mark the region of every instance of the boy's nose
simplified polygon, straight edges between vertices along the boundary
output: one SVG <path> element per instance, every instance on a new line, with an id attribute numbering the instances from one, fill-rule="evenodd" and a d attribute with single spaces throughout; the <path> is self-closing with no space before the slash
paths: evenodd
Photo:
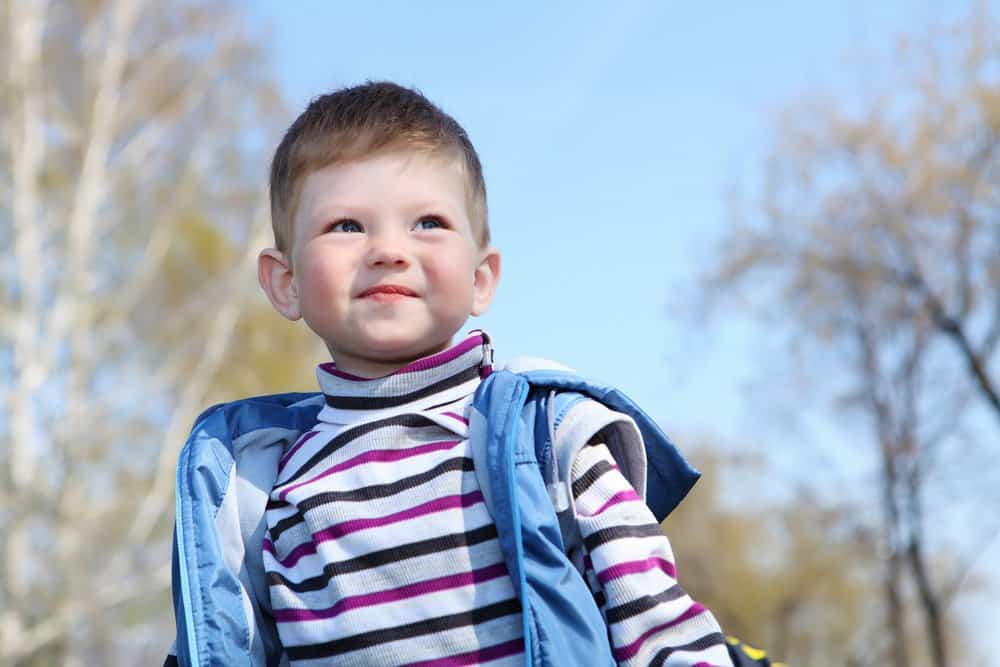
<path id="1" fill-rule="evenodd" d="M 372 243 L 367 255 L 367 264 L 372 267 L 405 267 L 409 262 L 408 257 L 401 243 L 395 240 L 389 239 L 380 239 Z"/>

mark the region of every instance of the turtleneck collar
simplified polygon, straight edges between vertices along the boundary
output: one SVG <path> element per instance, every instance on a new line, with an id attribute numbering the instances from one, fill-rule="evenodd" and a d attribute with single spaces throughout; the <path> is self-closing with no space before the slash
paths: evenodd
<path id="1" fill-rule="evenodd" d="M 388 375 L 376 378 L 363 378 L 339 371 L 334 363 L 324 363 L 317 367 L 317 379 L 327 405 L 319 412 L 318 421 L 334 426 L 345 426 L 406 413 L 422 414 L 463 435 L 467 425 L 464 412 L 481 380 L 491 372 L 493 356 L 489 337 L 484 331 L 472 331 L 464 340 L 441 352 L 412 362 Z"/>

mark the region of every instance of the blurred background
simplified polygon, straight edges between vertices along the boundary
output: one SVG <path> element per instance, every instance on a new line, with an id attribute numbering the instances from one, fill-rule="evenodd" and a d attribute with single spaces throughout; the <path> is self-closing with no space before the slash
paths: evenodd
<path id="1" fill-rule="evenodd" d="M 493 234 L 505 260 L 500 289 L 490 314 L 469 324 L 492 332 L 500 359 L 523 354 L 553 358 L 622 387 L 653 415 L 706 476 L 667 523 L 684 586 L 716 612 L 726 630 L 793 666 L 997 666 L 1000 609 L 1000 2 L 620 3 L 192 2 L 188 0 L 0 0 L 0 425 L 0 665 L 159 665 L 174 635 L 169 591 L 174 465 L 191 423 L 204 406 L 254 393 L 315 389 L 314 368 L 326 353 L 305 332 L 274 314 L 256 286 L 255 254 L 271 241 L 265 185 L 270 155 L 288 124 L 316 94 L 369 79 L 389 79 L 418 88 L 466 126 L 485 164 Z"/>

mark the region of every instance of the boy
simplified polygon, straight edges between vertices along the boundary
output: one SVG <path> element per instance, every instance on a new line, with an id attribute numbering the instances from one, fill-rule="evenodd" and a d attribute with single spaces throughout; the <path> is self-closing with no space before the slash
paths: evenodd
<path id="1" fill-rule="evenodd" d="M 525 407 L 509 466 L 497 458 L 498 437 L 500 374 L 493 374 L 491 341 L 480 331 L 453 342 L 469 315 L 481 315 L 491 302 L 500 273 L 500 253 L 489 244 L 485 187 L 477 154 L 462 127 L 417 92 L 390 83 L 368 83 L 317 98 L 289 128 L 271 164 L 271 199 L 275 246 L 259 254 L 259 282 L 278 312 L 290 320 L 302 319 L 324 342 L 334 360 L 317 368 L 322 395 L 266 397 L 205 413 L 180 459 L 175 567 L 180 662 L 276 664 L 399 665 L 538 664 L 731 665 L 725 642 L 713 617 L 677 585 L 671 548 L 641 496 L 646 481 L 640 410 L 629 416 L 577 395 L 548 420 Z M 201 447 L 226 439 L 225 452 L 193 462 Z M 559 405 L 554 389 L 540 405 Z M 675 492 L 678 501 L 694 478 Z M 537 437 L 527 450 L 520 441 Z"/>

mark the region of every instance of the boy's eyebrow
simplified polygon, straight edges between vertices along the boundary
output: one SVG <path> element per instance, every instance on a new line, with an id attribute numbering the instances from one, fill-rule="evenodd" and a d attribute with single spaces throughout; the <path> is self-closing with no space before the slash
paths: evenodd
<path id="1" fill-rule="evenodd" d="M 359 216 L 368 212 L 369 208 L 363 205 L 356 205 L 337 203 L 322 203 L 305 212 L 308 219 L 326 219 L 334 217 L 346 217 Z"/>
<path id="2" fill-rule="evenodd" d="M 372 207 L 363 204 L 337 203 L 319 203 L 315 208 L 303 210 L 307 220 L 323 220 L 336 217 L 366 216 L 371 213 Z M 413 216 L 432 213 L 441 213 L 451 215 L 461 214 L 447 200 L 429 199 L 407 205 L 404 210 L 409 215 Z"/>
<path id="3" fill-rule="evenodd" d="M 447 211 L 453 208 L 446 200 L 437 200 L 431 199 L 414 204 L 407 208 L 416 211 L 429 212 L 427 211 L 442 210 Z"/>

